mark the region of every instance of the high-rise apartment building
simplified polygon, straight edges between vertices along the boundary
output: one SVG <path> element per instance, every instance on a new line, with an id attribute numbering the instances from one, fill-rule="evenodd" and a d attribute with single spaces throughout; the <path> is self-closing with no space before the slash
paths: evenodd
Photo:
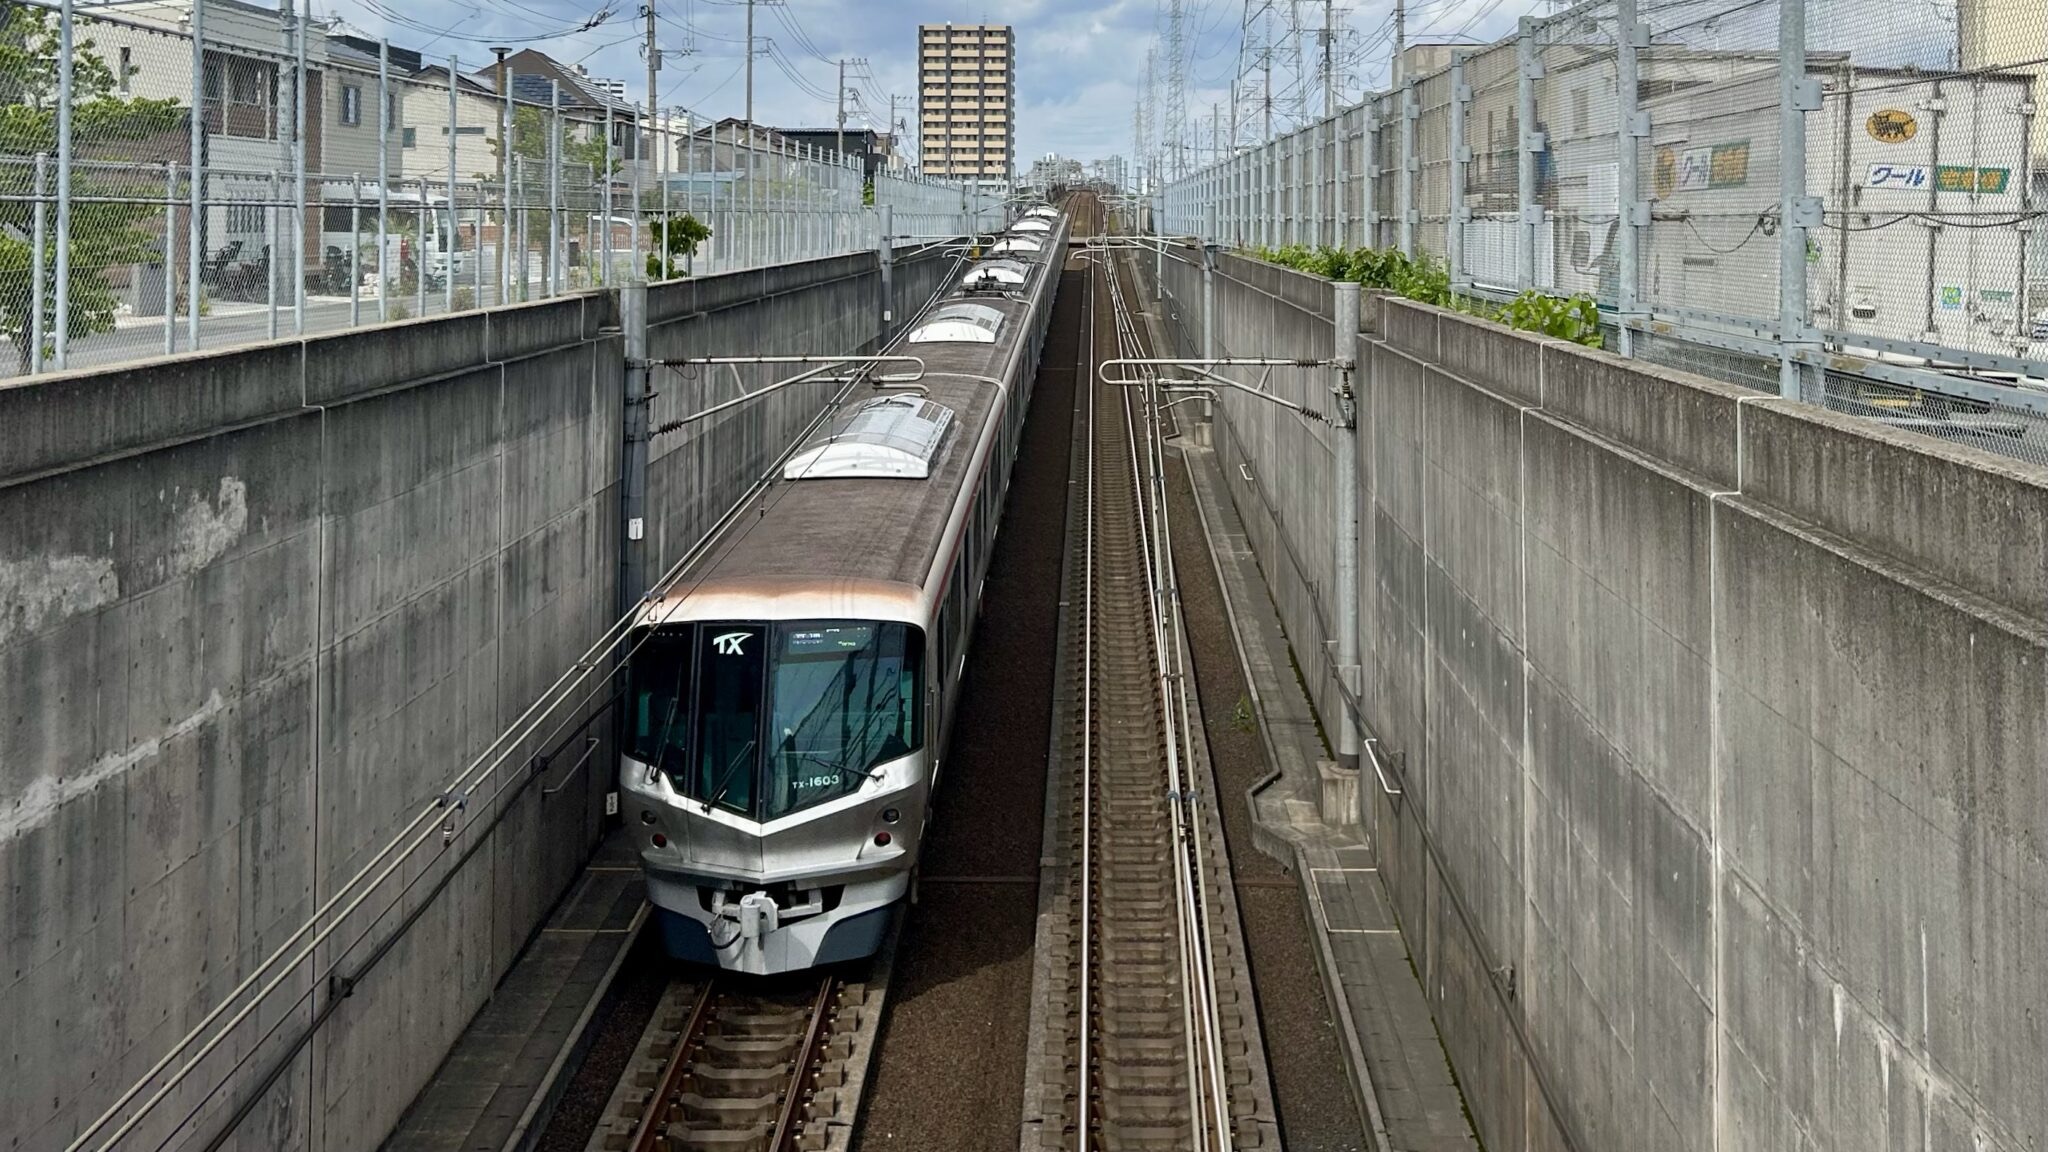
<path id="1" fill-rule="evenodd" d="M 919 139 L 922 172 L 946 179 L 966 179 L 993 190 L 1007 190 L 1014 174 L 1014 38 L 1011 26 L 984 24 L 927 24 L 919 26 Z"/>

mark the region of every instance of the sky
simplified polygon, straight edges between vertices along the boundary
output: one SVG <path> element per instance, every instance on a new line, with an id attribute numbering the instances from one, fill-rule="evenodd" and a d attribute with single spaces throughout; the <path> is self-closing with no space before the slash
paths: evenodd
<path id="1" fill-rule="evenodd" d="M 1010 23 L 1017 36 L 1017 162 L 1020 171 L 1047 152 L 1087 161 L 1132 152 L 1134 104 L 1143 82 L 1147 49 L 1164 43 L 1166 0 L 762 0 L 756 4 L 755 119 L 781 127 L 830 127 L 835 119 L 836 60 L 865 61 L 848 66 L 848 125 L 884 125 L 895 93 L 897 118 L 915 129 L 915 29 L 920 22 Z M 336 16 L 356 30 L 441 58 L 451 54 L 483 66 L 494 43 L 533 47 L 568 63 L 582 62 L 595 74 L 624 80 L 635 103 L 646 99 L 643 0 L 312 0 L 315 17 Z M 662 65 L 657 82 L 660 103 L 715 117 L 742 115 L 744 105 L 744 0 L 655 0 Z M 1183 0 L 1187 104 L 1208 141 L 1211 106 L 1219 107 L 1227 137 L 1230 87 L 1238 67 L 1245 0 Z M 1550 11 L 1549 0 L 1409 0 L 1410 40 L 1491 39 L 1512 33 L 1519 16 Z M 1391 0 L 1331 0 L 1339 32 L 1333 51 L 1350 100 L 1386 76 Z M 1303 25 L 1320 27 L 1323 3 L 1299 2 Z M 1313 64 L 1318 48 L 1312 31 L 1304 49 Z M 1290 0 L 1272 3 L 1284 23 Z M 1281 95 L 1287 94 L 1283 49 Z"/>

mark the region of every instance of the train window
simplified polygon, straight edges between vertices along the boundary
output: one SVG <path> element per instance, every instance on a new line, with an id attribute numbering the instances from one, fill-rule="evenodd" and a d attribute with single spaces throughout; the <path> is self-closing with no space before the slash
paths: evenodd
<path id="1" fill-rule="evenodd" d="M 694 630 L 686 626 L 678 628 L 643 629 L 635 633 L 628 675 L 629 720 L 627 756 L 674 774 L 686 763 L 686 745 L 690 724 L 687 690 Z"/>
<path id="2" fill-rule="evenodd" d="M 695 751 L 684 792 L 707 803 L 744 814 L 753 808 L 764 668 L 767 659 L 764 629 L 756 625 L 705 625 L 698 630 Z"/>
<path id="3" fill-rule="evenodd" d="M 916 630 L 902 624 L 829 621 L 780 625 L 776 630 L 770 729 L 774 742 L 767 770 L 760 818 L 765 821 L 855 791 L 879 765 L 908 755 L 922 745 L 919 642 Z"/>

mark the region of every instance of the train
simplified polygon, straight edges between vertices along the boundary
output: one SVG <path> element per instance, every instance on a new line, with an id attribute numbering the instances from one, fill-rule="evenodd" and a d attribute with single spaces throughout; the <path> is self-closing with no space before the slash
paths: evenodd
<path id="1" fill-rule="evenodd" d="M 860 959 L 880 948 L 896 906 L 908 893 L 944 762 L 984 582 L 1057 289 L 1070 221 L 1062 209 L 1040 204 L 1020 214 L 1037 249 L 966 266 L 892 342 L 890 351 L 924 361 L 918 384 L 858 391 L 785 459 L 758 515 L 742 517 L 676 580 L 636 609 L 626 667 L 619 791 L 664 947 L 675 960 L 764 975 Z"/>

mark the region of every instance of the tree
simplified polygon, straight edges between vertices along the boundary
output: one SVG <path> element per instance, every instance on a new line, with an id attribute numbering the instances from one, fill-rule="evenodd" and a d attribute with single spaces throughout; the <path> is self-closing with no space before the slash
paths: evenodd
<path id="1" fill-rule="evenodd" d="M 531 105 L 516 105 L 513 120 L 513 155 L 544 163 L 548 160 L 550 139 L 548 117 L 542 109 Z M 617 172 L 621 162 L 614 157 L 607 168 L 606 145 L 600 134 L 580 135 L 573 131 L 573 123 L 565 125 L 561 159 L 565 166 L 586 166 L 593 171 Z M 491 144 L 494 155 L 500 155 L 501 138 L 493 138 Z"/>
<path id="2" fill-rule="evenodd" d="M 69 278 L 68 336 L 73 340 L 112 329 L 119 299 L 106 278 L 109 268 L 167 258 L 169 222 L 160 203 L 163 176 L 153 165 L 144 185 L 123 180 L 122 162 L 151 162 L 167 134 L 175 133 L 183 146 L 189 126 L 187 110 L 176 101 L 121 98 L 116 94 L 117 78 L 89 40 L 73 37 L 73 155 L 94 160 L 92 165 L 74 165 L 68 250 Z M 50 155 L 45 197 L 54 197 L 60 31 L 55 12 L 15 5 L 0 18 L 0 114 L 0 155 Z M 14 346 L 21 371 L 27 371 L 33 358 L 34 205 L 26 200 L 0 201 L 0 331 Z M 45 354 L 54 347 L 56 224 L 54 209 L 47 218 L 42 286 Z"/>
<path id="3" fill-rule="evenodd" d="M 711 229 L 688 212 L 663 217 L 656 216 L 650 223 L 650 251 L 646 261 L 649 279 L 670 279 L 688 275 L 687 262 L 694 255 L 702 241 L 710 237 Z"/>

